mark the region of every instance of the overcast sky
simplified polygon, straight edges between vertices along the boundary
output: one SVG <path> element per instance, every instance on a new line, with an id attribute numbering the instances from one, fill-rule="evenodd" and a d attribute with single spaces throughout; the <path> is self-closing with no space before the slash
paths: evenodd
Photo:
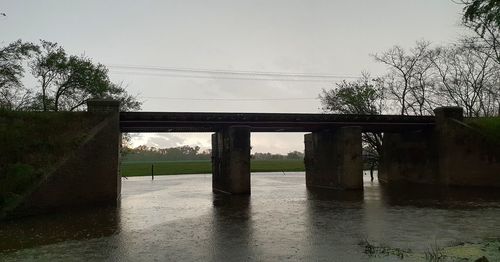
<path id="1" fill-rule="evenodd" d="M 381 52 L 397 44 L 409 49 L 418 40 L 424 39 L 436 44 L 446 44 L 454 41 L 462 31 L 459 25 L 461 7 L 450 0 L 365 0 L 321 1 L 317 0 L 215 1 L 103 1 L 44 1 L 0 0 L 0 12 L 6 13 L 7 17 L 0 17 L 0 42 L 4 45 L 18 39 L 33 41 L 40 39 L 58 42 L 71 54 L 83 54 L 110 67 L 110 78 L 126 86 L 129 92 L 139 96 L 145 111 L 296 112 L 321 112 L 318 96 L 321 90 L 334 87 L 337 80 L 319 81 L 297 81 L 294 77 L 284 81 L 215 78 L 210 74 L 178 73 L 162 70 L 123 69 L 118 66 L 174 68 L 316 74 L 340 76 L 356 76 L 365 70 L 375 75 L 383 73 L 385 68 L 374 62 L 370 54 Z M 292 150 L 303 150 L 303 134 L 254 134 L 252 138 L 253 152 L 276 152 L 285 153 Z M 198 145 L 204 148 L 210 147 L 210 134 L 143 134 L 134 137 L 134 145 L 146 144 L 160 147 L 186 145 Z"/>

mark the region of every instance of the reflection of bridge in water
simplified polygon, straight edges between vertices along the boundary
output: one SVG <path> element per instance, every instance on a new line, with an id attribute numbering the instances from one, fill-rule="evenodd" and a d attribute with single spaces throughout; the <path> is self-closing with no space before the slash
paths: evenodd
<path id="1" fill-rule="evenodd" d="M 231 193 L 250 194 L 250 132 L 313 132 L 305 135 L 305 150 L 306 182 L 307 186 L 350 189 L 363 189 L 362 172 L 362 147 L 361 132 L 408 132 L 428 130 L 435 126 L 435 117 L 431 116 L 368 115 L 325 114 L 261 113 L 194 113 L 172 112 L 121 112 L 120 117 L 120 132 L 215 132 L 212 136 L 212 158 L 213 190 Z"/>

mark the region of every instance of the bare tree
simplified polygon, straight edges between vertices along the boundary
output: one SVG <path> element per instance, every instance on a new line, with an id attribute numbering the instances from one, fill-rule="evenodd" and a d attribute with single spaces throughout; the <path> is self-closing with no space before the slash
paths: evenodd
<path id="1" fill-rule="evenodd" d="M 406 52 L 401 46 L 395 46 L 387 51 L 380 54 L 373 55 L 376 61 L 383 63 L 389 67 L 389 72 L 381 80 L 387 91 L 396 102 L 399 108 L 400 115 L 421 115 L 431 113 L 433 108 L 430 90 L 433 88 L 434 84 L 431 80 L 430 73 L 432 65 L 431 61 L 429 57 L 432 54 L 429 42 L 423 41 L 418 41 L 415 47 Z"/>
<path id="2" fill-rule="evenodd" d="M 456 105 L 464 108 L 466 116 L 472 117 L 485 116 L 489 116 L 497 114 L 497 109 L 499 105 L 499 66 L 494 60 L 494 56 L 485 52 L 483 49 L 474 48 L 470 45 L 456 44 L 445 47 L 437 48 L 431 58 L 437 84 L 435 90 L 435 94 L 439 99 L 441 105 Z"/>

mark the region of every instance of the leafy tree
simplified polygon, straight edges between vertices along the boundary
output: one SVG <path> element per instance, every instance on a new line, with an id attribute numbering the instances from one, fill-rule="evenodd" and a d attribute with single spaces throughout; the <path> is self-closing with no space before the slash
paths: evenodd
<path id="1" fill-rule="evenodd" d="M 24 43 L 20 39 L 0 49 L 0 109 L 17 110 L 23 109 L 29 102 L 29 94 L 22 84 L 21 80 L 24 75 L 23 61 L 31 56 L 38 51 L 38 47 L 31 43 Z"/>
<path id="2" fill-rule="evenodd" d="M 63 48 L 54 43 L 46 41 L 41 41 L 40 50 L 30 64 L 30 67 L 33 75 L 38 81 L 40 89 L 35 98 L 34 109 L 45 111 L 72 111 L 82 109 L 86 101 L 90 98 L 112 98 L 122 101 L 121 110 L 136 109 L 140 107 L 140 103 L 133 97 L 127 94 L 124 88 L 115 84 L 110 81 L 107 68 L 101 64 L 94 64 L 89 58 L 82 56 L 68 55 Z"/>
<path id="3" fill-rule="evenodd" d="M 286 159 L 296 159 L 294 160 L 304 159 L 304 153 L 299 151 L 292 151 L 287 154 Z"/>
<path id="4" fill-rule="evenodd" d="M 18 40 L 0 49 L 0 109 L 17 110 L 62 111 L 72 111 L 84 109 L 86 101 L 91 98 L 103 98 L 119 100 L 123 111 L 135 109 L 139 109 L 141 104 L 136 98 L 128 94 L 122 86 L 111 82 L 108 76 L 108 70 L 104 65 L 93 63 L 91 59 L 83 56 L 68 55 L 63 48 L 54 43 L 41 40 L 39 45 L 23 42 Z M 26 63 L 31 70 L 32 74 L 38 82 L 38 86 L 24 87 L 22 82 Z"/>
<path id="5" fill-rule="evenodd" d="M 463 22 L 465 26 L 473 30 L 477 35 L 477 37 L 471 38 L 473 46 L 480 46 L 482 50 L 486 50 L 488 55 L 492 56 L 499 65 L 500 63 L 500 0 L 464 0 L 460 2 L 465 5 L 463 16 Z"/>
<path id="6" fill-rule="evenodd" d="M 328 90 L 323 90 L 320 98 L 324 111 L 328 111 L 345 114 L 380 114 L 383 106 L 383 90 L 379 89 L 376 82 L 379 80 L 371 80 L 369 75 L 364 72 L 362 78 L 358 80 L 350 82 L 346 81 L 345 80 L 337 84 L 337 88 Z"/>
<path id="7" fill-rule="evenodd" d="M 361 79 L 350 82 L 344 81 L 337 84 L 337 88 L 329 90 L 323 90 L 320 99 L 323 106 L 323 110 L 336 113 L 349 114 L 367 114 L 372 115 L 381 114 L 385 107 L 385 97 L 383 88 L 380 87 L 380 79 L 372 80 L 368 74 L 364 73 Z M 367 146 L 366 152 L 374 152 L 370 154 L 364 154 L 370 158 L 365 158 L 365 160 L 370 160 L 372 172 L 381 154 L 382 146 L 382 133 L 364 133 L 362 136 L 363 141 Z"/>
<path id="8" fill-rule="evenodd" d="M 463 19 L 465 23 L 476 23 L 477 27 L 475 29 L 479 31 L 484 33 L 488 27 L 492 26 L 500 28 L 500 0 L 473 0 L 471 1 L 462 1 L 465 5 L 464 10 Z"/>

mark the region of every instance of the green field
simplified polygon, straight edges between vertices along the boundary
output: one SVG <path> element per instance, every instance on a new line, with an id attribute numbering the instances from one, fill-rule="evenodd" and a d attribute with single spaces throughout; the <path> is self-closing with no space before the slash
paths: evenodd
<path id="1" fill-rule="evenodd" d="M 154 165 L 154 174 L 159 175 L 195 174 L 207 174 L 211 173 L 211 161 L 163 161 L 161 162 L 123 162 L 121 165 L 121 172 L 122 176 L 151 176 L 151 166 Z M 303 160 L 252 160 L 251 165 L 251 172 L 279 172 L 304 171 L 304 167 Z"/>

